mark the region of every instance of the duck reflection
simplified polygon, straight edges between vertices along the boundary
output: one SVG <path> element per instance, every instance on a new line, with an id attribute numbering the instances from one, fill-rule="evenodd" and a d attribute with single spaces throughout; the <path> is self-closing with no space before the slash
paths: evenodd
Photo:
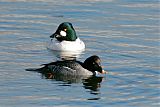
<path id="1" fill-rule="evenodd" d="M 93 76 L 91 77 L 90 77 L 86 79 L 84 79 L 83 84 L 85 89 L 89 89 L 92 91 L 90 92 L 95 92 L 99 91 L 99 89 L 101 86 L 100 82 L 101 83 L 103 79 L 103 77 L 99 77 Z M 91 93 L 94 94 L 98 94 L 96 93 Z"/>
<path id="2" fill-rule="evenodd" d="M 75 60 L 75 59 L 80 57 L 81 54 L 83 54 L 83 50 L 81 51 L 73 51 L 75 52 L 69 51 L 57 51 L 48 49 L 49 52 L 56 57 L 62 60 Z"/>
<path id="3" fill-rule="evenodd" d="M 89 89 L 91 94 L 99 94 L 99 88 L 101 87 L 101 83 L 104 78 L 105 77 L 90 76 L 74 75 L 65 75 L 67 76 L 59 75 L 55 75 L 51 72 L 40 72 L 42 76 L 42 78 L 53 80 L 60 81 L 64 82 L 59 86 L 69 86 L 73 83 L 83 83 L 83 87 L 86 89 Z"/>

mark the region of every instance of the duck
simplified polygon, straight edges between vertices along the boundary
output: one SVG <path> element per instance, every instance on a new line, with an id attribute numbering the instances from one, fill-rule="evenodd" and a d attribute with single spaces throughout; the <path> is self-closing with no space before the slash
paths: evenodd
<path id="1" fill-rule="evenodd" d="M 54 33 L 50 36 L 50 40 L 48 44 L 47 48 L 51 50 L 62 51 L 84 51 L 85 49 L 85 45 L 83 41 L 76 35 L 76 31 L 75 30 L 70 22 L 64 22 L 60 24 L 57 29 L 55 33 Z"/>
<path id="2" fill-rule="evenodd" d="M 98 55 L 93 55 L 89 57 L 83 62 L 75 60 L 65 60 L 52 62 L 47 64 L 43 64 L 43 67 L 36 69 L 29 69 L 26 71 L 39 71 L 39 73 L 43 73 L 44 74 L 49 73 L 53 75 L 69 76 L 73 76 L 76 75 L 81 76 L 79 75 L 84 76 L 95 76 L 99 74 L 104 74 L 107 72 L 103 70 L 101 64 L 101 60 Z"/>

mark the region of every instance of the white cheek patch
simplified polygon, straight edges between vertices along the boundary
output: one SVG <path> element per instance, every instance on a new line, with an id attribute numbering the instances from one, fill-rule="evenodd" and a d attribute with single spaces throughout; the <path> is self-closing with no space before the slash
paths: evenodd
<path id="1" fill-rule="evenodd" d="M 62 36 L 66 36 L 67 35 L 65 31 L 60 31 L 60 35 Z"/>

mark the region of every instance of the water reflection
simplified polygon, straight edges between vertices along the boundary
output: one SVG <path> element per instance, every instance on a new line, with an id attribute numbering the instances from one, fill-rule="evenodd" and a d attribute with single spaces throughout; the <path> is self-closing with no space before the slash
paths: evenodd
<path id="1" fill-rule="evenodd" d="M 99 91 L 100 85 L 101 87 L 100 83 L 102 82 L 103 78 L 104 77 L 99 77 L 94 76 L 90 77 L 86 79 L 85 78 L 83 82 L 84 86 L 85 89 L 90 89 L 92 91 Z M 96 94 L 98 93 L 94 93 L 92 94 Z"/>
<path id="2" fill-rule="evenodd" d="M 89 91 L 90 93 L 95 95 L 99 94 L 99 90 L 101 86 L 101 83 L 104 78 L 104 77 L 91 76 L 73 75 L 65 75 L 67 76 L 61 75 L 55 75 L 51 72 L 47 71 L 49 72 L 38 72 L 41 73 L 42 78 L 53 80 L 57 81 L 61 81 L 64 83 L 60 83 L 59 86 L 71 86 L 72 83 L 83 83 L 83 87 L 86 89 L 87 89 L 91 90 Z M 96 99 L 98 98 L 94 99 L 87 99 L 90 100 L 97 100 L 100 98 Z"/>
<path id="3" fill-rule="evenodd" d="M 56 57 L 61 59 L 64 60 L 73 60 L 80 57 L 81 54 L 83 54 L 83 51 L 73 51 L 75 52 L 67 51 L 56 51 L 48 49 L 49 52 Z"/>

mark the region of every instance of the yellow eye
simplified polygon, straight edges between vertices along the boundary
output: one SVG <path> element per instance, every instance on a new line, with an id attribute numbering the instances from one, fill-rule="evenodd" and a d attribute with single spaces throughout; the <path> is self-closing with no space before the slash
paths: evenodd
<path id="1" fill-rule="evenodd" d="M 65 31 L 67 31 L 66 27 L 64 30 Z"/>

